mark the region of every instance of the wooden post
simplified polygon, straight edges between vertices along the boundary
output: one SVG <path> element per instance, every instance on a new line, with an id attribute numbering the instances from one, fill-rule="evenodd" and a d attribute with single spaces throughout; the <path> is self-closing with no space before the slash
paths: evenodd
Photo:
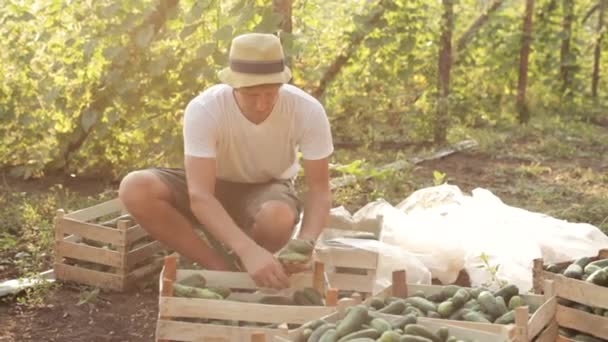
<path id="1" fill-rule="evenodd" d="M 392 276 L 392 295 L 399 298 L 407 298 L 408 294 L 407 292 L 406 275 L 406 270 L 399 270 L 397 271 L 393 271 Z"/>
<path id="2" fill-rule="evenodd" d="M 266 335 L 262 332 L 253 332 L 251 336 L 251 342 L 266 342 Z"/>
<path id="3" fill-rule="evenodd" d="M 546 280 L 545 279 L 543 289 L 544 287 L 544 297 L 545 301 L 549 300 L 551 298 L 556 296 L 556 287 L 554 281 L 550 280 Z"/>
<path id="4" fill-rule="evenodd" d="M 173 281 L 177 280 L 176 279 L 177 257 L 174 253 L 170 255 L 166 256 L 164 260 L 164 275 L 165 279 L 169 279 Z"/>
<path id="5" fill-rule="evenodd" d="M 520 342 L 529 341 L 528 336 L 528 328 L 529 306 L 523 306 L 515 309 L 515 315 L 516 337 L 516 341 Z"/>
<path id="6" fill-rule="evenodd" d="M 56 216 L 54 220 L 55 238 L 54 249 L 54 263 L 63 263 L 63 255 L 61 255 L 59 246 L 64 239 L 64 234 L 61 222 L 65 213 L 64 209 L 60 209 L 56 211 Z"/>
<path id="7" fill-rule="evenodd" d="M 538 294 L 542 294 L 543 292 L 543 260 L 542 258 L 538 258 L 533 260 L 533 268 L 532 272 L 533 276 L 533 289 L 534 293 Z"/>
<path id="8" fill-rule="evenodd" d="M 117 227 L 123 239 L 123 244 L 115 246 L 117 251 L 120 255 L 121 260 L 120 265 L 117 269 L 117 274 L 121 275 L 120 284 L 123 290 L 130 284 L 127 284 L 128 279 L 129 267 L 128 262 L 129 244 L 127 238 L 128 223 L 131 221 L 122 219 L 117 221 Z"/>
<path id="9" fill-rule="evenodd" d="M 316 261 L 314 262 L 313 275 L 313 288 L 317 290 L 320 294 L 325 292 L 325 283 L 326 275 L 325 270 L 324 263 Z M 328 283 L 327 286 L 331 286 Z"/>
<path id="10" fill-rule="evenodd" d="M 325 297 L 325 305 L 328 306 L 337 306 L 338 300 L 338 290 L 334 288 L 329 288 L 326 290 Z"/>

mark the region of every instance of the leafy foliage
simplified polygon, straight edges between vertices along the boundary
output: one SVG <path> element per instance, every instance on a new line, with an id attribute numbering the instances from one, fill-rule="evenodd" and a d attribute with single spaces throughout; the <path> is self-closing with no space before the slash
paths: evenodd
<path id="1" fill-rule="evenodd" d="M 25 0 L 10 1 L 0 9 L 0 74 L 0 167 L 16 177 L 33 178 L 56 172 L 118 179 L 129 170 L 154 165 L 180 165 L 182 161 L 181 117 L 187 102 L 199 92 L 218 81 L 215 74 L 226 65 L 230 40 L 236 35 L 247 32 L 277 32 L 280 19 L 268 3 L 260 0 L 183 0 L 85 1 Z M 294 73 L 294 83 L 309 91 L 315 90 L 333 62 L 347 51 L 351 52 L 321 99 L 327 108 L 336 140 L 356 140 L 368 145 L 378 140 L 399 139 L 415 143 L 432 140 L 432 114 L 436 105 L 437 60 L 441 10 L 439 2 L 394 0 L 334 2 L 309 0 L 293 4 L 294 33 L 280 33 Z M 452 70 L 450 104 L 450 137 L 459 126 L 514 124 L 514 104 L 522 10 L 520 2 L 504 1 L 458 58 Z M 546 112 L 576 119 L 590 119 L 605 111 L 604 93 L 597 102 L 589 97 L 597 11 L 589 12 L 596 0 L 582 0 L 575 3 L 571 54 L 566 60 L 573 80 L 564 92 L 561 87 L 559 46 L 564 33 L 561 28 L 563 9 L 552 0 L 538 2 L 535 15 L 533 48 L 528 96 L 532 112 Z M 456 27 L 454 39 L 458 39 L 474 19 L 490 6 L 490 1 L 460 0 L 455 5 Z M 602 78 L 600 90 L 608 85 Z"/>

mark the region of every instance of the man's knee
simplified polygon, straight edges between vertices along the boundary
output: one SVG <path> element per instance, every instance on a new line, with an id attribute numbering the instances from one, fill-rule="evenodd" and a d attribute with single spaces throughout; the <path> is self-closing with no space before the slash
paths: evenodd
<path id="1" fill-rule="evenodd" d="M 291 231 L 295 224 L 295 216 L 296 214 L 292 208 L 284 202 L 272 200 L 264 203 L 260 208 L 255 217 L 255 224 L 259 226 L 260 225 L 266 227 L 270 230 L 276 232 L 277 230 L 284 231 Z"/>
<path id="2" fill-rule="evenodd" d="M 162 199 L 167 197 L 167 191 L 161 180 L 151 172 L 144 170 L 130 172 L 121 181 L 119 188 L 119 197 L 126 207 L 130 209 L 135 209 L 140 206 L 153 199 Z"/>

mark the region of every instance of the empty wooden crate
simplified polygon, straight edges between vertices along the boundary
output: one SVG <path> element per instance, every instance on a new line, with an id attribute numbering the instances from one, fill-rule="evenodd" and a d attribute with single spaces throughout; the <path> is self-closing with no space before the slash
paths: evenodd
<path id="1" fill-rule="evenodd" d="M 163 248 L 159 242 L 151 239 L 146 231 L 129 219 L 123 205 L 119 199 L 114 199 L 94 206 L 72 212 L 66 214 L 62 209 L 58 210 L 55 220 L 54 272 L 58 280 L 74 282 L 111 290 L 123 291 L 135 285 L 138 280 L 160 270 L 162 266 Z"/>

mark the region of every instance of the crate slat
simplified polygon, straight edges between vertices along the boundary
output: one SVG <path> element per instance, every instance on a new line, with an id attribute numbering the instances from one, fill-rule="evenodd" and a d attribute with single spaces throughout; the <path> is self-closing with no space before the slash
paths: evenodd
<path id="1" fill-rule="evenodd" d="M 557 307 L 556 319 L 559 325 L 565 327 L 596 336 L 604 339 L 608 339 L 608 317 L 605 317 L 588 313 L 580 310 L 567 307 L 559 304 Z"/>
<path id="2" fill-rule="evenodd" d="M 118 246 L 125 244 L 126 240 L 124 234 L 117 229 L 106 227 L 100 225 L 78 221 L 74 219 L 64 218 L 59 220 L 58 224 L 60 225 L 64 234 L 71 234 L 92 240 L 112 244 Z"/>
<path id="3" fill-rule="evenodd" d="M 67 241 L 57 241 L 56 250 L 59 257 L 67 257 L 96 263 L 114 267 L 121 267 L 122 261 L 120 253 L 110 250 L 91 246 L 80 243 L 75 243 Z"/>
<path id="4" fill-rule="evenodd" d="M 132 268 L 132 267 L 136 265 L 140 262 L 148 258 L 152 257 L 155 253 L 160 252 L 163 248 L 159 241 L 152 241 L 127 253 L 127 261 L 128 267 Z"/>
<path id="5" fill-rule="evenodd" d="M 148 236 L 148 233 L 139 225 L 135 225 L 133 226 L 128 228 L 127 230 L 126 243 L 130 244 L 144 237 Z"/>
<path id="6" fill-rule="evenodd" d="M 230 288 L 243 290 L 250 289 L 256 289 L 258 288 L 250 275 L 244 272 L 214 271 L 188 270 L 178 269 L 176 278 L 178 282 L 183 279 L 193 274 L 197 273 L 203 275 L 207 282 L 207 286 L 221 286 Z M 312 272 L 305 272 L 294 274 L 289 277 L 290 281 L 290 288 L 301 288 L 310 287 L 312 283 Z"/>
<path id="7" fill-rule="evenodd" d="M 316 260 L 324 263 L 328 265 L 343 267 L 362 269 L 371 269 L 375 270 L 377 268 L 378 260 L 378 254 L 371 251 L 359 249 L 352 247 L 331 247 L 327 249 L 316 249 Z"/>
<path id="8" fill-rule="evenodd" d="M 75 220 L 82 221 L 88 221 L 110 214 L 115 213 L 119 213 L 123 207 L 122 203 L 119 198 L 116 198 L 84 209 L 75 211 L 65 215 L 65 217 Z"/>
<path id="9" fill-rule="evenodd" d="M 557 321 L 553 320 L 551 324 L 545 328 L 538 336 L 536 340 L 533 341 L 537 342 L 552 342 L 556 341 L 558 335 L 558 331 L 559 327 Z"/>
<path id="10" fill-rule="evenodd" d="M 182 322 L 176 321 L 159 320 L 157 325 L 156 338 L 161 339 L 183 341 L 202 341 L 207 342 L 216 341 L 215 339 L 219 339 L 218 341 L 250 341 L 251 337 L 254 333 L 264 333 L 270 336 L 282 335 L 286 336 L 286 332 L 282 332 L 278 329 L 271 329 L 259 327 L 239 327 L 239 329 L 234 329 L 234 327 L 197 323 Z"/>
<path id="11" fill-rule="evenodd" d="M 331 287 L 343 290 L 360 292 L 365 293 L 372 293 L 374 285 L 375 279 L 375 275 L 359 275 L 339 273 L 328 273 L 327 276 Z"/>
<path id="12" fill-rule="evenodd" d="M 101 272 L 88 269 L 76 266 L 73 266 L 61 263 L 55 263 L 54 268 L 55 275 L 59 279 L 73 281 L 79 283 L 106 288 L 119 291 L 123 289 L 123 279 L 121 276 L 109 273 Z"/>
<path id="13" fill-rule="evenodd" d="M 336 309 L 332 307 L 310 306 L 297 306 L 271 305 L 254 303 L 236 302 L 221 300 L 211 300 L 192 298 L 170 297 L 160 297 L 159 313 L 164 317 L 197 318 L 204 318 L 226 320 L 234 320 L 269 323 L 293 323 L 302 324 L 312 320 L 329 314 Z"/>
<path id="14" fill-rule="evenodd" d="M 528 337 L 531 341 L 535 337 L 539 335 L 546 327 L 548 322 L 552 321 L 555 316 L 557 304 L 557 300 L 556 297 L 552 297 L 539 307 L 537 311 L 533 314 L 528 323 Z"/>
<path id="15" fill-rule="evenodd" d="M 566 277 L 562 275 L 556 275 L 554 279 L 556 288 L 557 296 L 563 298 L 582 304 L 608 309 L 608 287 L 602 287 L 592 283 Z"/>

